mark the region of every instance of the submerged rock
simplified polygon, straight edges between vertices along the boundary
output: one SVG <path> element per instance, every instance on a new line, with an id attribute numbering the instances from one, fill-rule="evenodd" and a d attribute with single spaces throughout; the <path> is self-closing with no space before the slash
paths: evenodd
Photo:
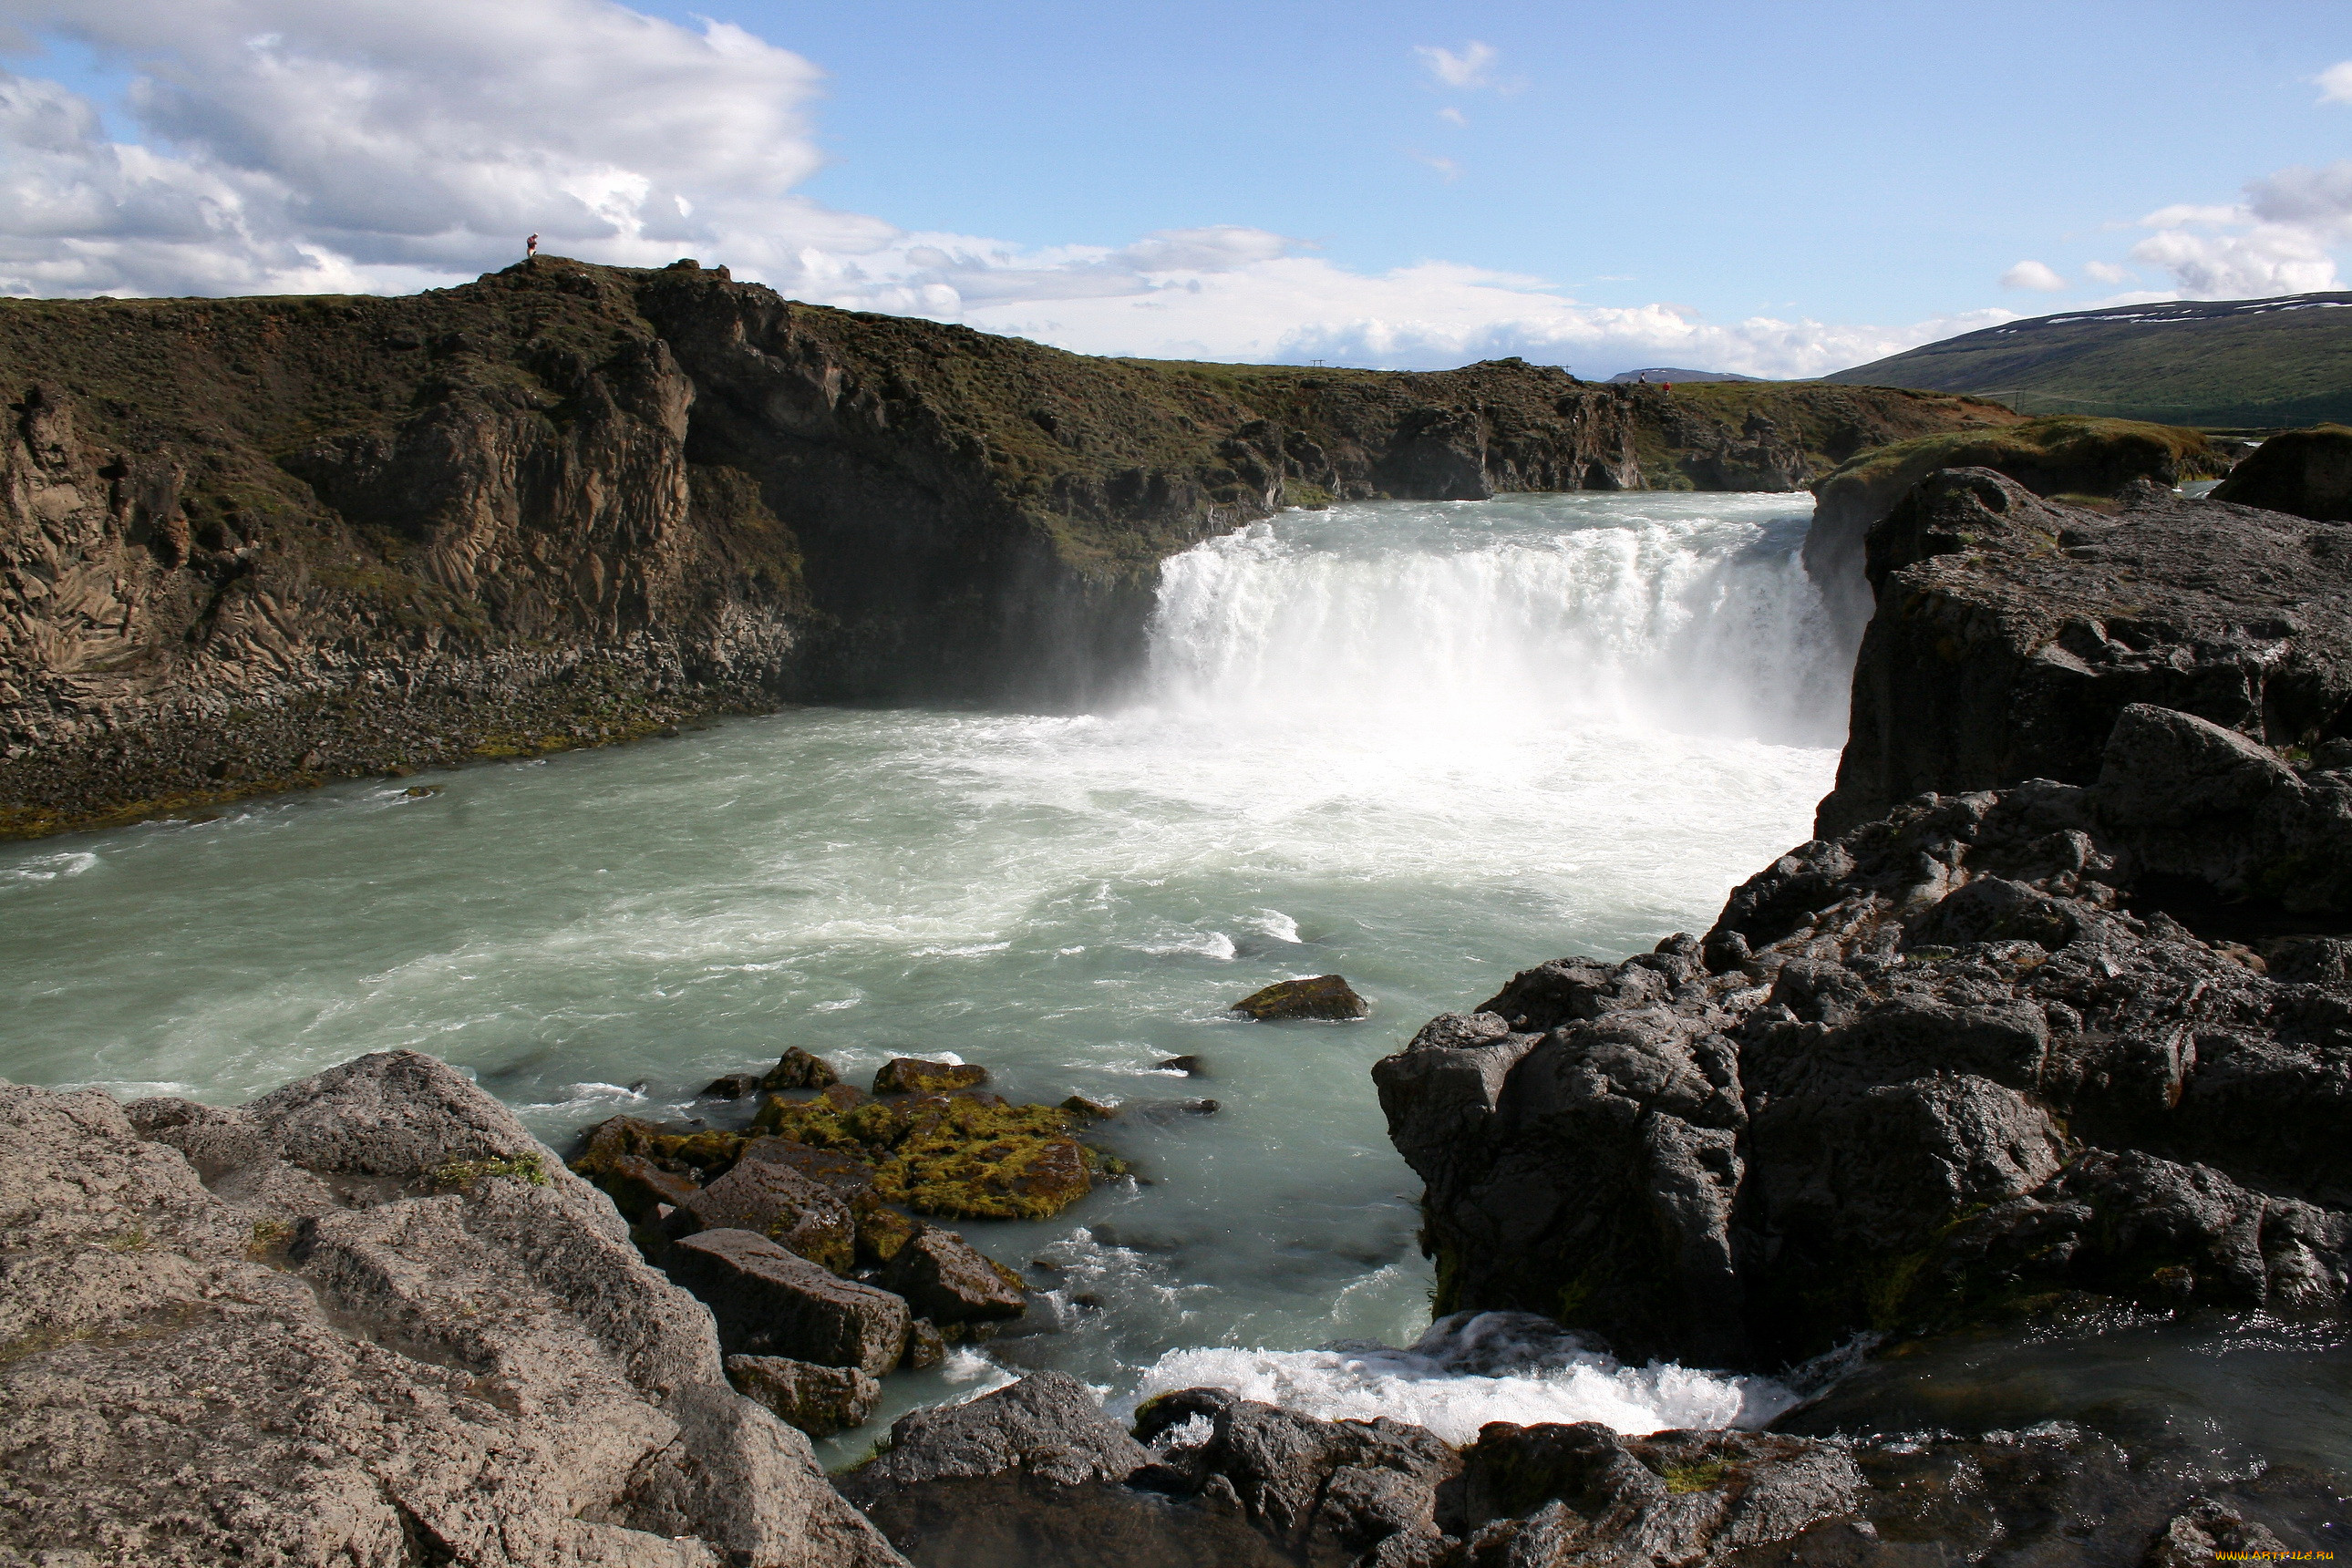
<path id="1" fill-rule="evenodd" d="M 890 1292 L 846 1280 L 752 1232 L 736 1228 L 700 1231 L 675 1242 L 664 1256 L 668 1275 L 708 1306 L 717 1324 L 719 1341 L 731 1353 L 782 1356 L 828 1366 L 852 1367 L 876 1377 L 898 1365 L 907 1342 L 910 1317 L 905 1301 Z"/>
<path id="2" fill-rule="evenodd" d="M 316 1564 L 432 1560 L 527 1568 L 555 1563 L 888 1564 L 902 1561 L 825 1482 L 805 1438 L 727 1386 L 709 1315 L 639 1258 L 611 1205 L 535 1142 L 504 1108 L 437 1060 L 403 1051 L 362 1058 L 230 1111 L 162 1100 L 124 1109 L 96 1090 L 66 1095 L 0 1084 L 0 1205 L 6 1278 L 0 1315 L 0 1557 L 21 1561 Z"/>
<path id="3" fill-rule="evenodd" d="M 866 1422 L 880 1401 L 880 1384 L 858 1368 L 824 1366 L 781 1356 L 728 1355 L 724 1370 L 738 1391 L 772 1412 L 787 1424 L 814 1437 L 828 1436 Z"/>
<path id="4" fill-rule="evenodd" d="M 1175 1072 L 1190 1077 L 1204 1077 L 1209 1076 L 1202 1058 L 1196 1055 L 1183 1055 L 1155 1063 L 1154 1070 Z"/>
<path id="5" fill-rule="evenodd" d="M 1280 982 L 1265 987 L 1233 1005 L 1231 1010 L 1258 1021 L 1301 1019 L 1340 1021 L 1361 1019 L 1369 1016 L 1369 1006 L 1340 975 L 1332 974 Z"/>
<path id="6" fill-rule="evenodd" d="M 740 1072 L 723 1075 L 706 1085 L 699 1092 L 698 1098 L 729 1100 L 744 1099 L 759 1092 L 763 1086 L 761 1076 L 755 1073 Z"/>

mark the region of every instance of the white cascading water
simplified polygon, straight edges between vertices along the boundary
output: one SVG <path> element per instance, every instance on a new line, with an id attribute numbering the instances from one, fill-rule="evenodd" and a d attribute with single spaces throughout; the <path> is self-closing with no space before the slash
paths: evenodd
<path id="1" fill-rule="evenodd" d="M 1838 743 L 1852 649 L 1836 646 L 1816 590 L 1795 556 L 1804 516 L 1779 497 L 1541 497 L 1394 506 L 1370 530 L 1354 509 L 1255 525 L 1192 550 L 1165 564 L 1150 652 L 1151 699 L 1179 712 L 1244 725 L 1317 721 L 1402 720 L 1452 729 L 1497 723 L 1517 731 L 1629 725 L 1820 746 Z"/>
<path id="2" fill-rule="evenodd" d="M 1031 1366 L 1061 1367 L 1127 1401 L 1184 1383 L 1217 1383 L 1321 1415 L 1394 1414 L 1458 1437 L 1482 1421 L 1599 1419 L 1630 1428 L 1756 1420 L 1780 1396 L 1769 1386 L 1682 1368 L 1633 1368 L 1509 1322 L 1430 1330 L 1412 1175 L 1390 1146 L 1367 1070 L 1434 1013 L 1475 1005 L 1517 968 L 1575 952 L 1614 958 L 1710 921 L 1730 887 L 1806 835 L 1843 728 L 1847 662 L 1796 559 L 1808 510 L 1801 497 L 1628 494 L 1353 505 L 1282 515 L 1168 562 L 1146 669 L 1126 704 L 1092 716 L 807 709 L 718 724 L 686 739 L 250 802 L 209 819 L 0 849 L 0 919 L 43 940 L 0 943 L 0 1079 L 237 1102 L 369 1049 L 424 1048 L 467 1069 L 558 1147 L 598 1117 L 708 1115 L 698 1087 L 799 1045 L 861 1081 L 892 1054 L 960 1055 L 1013 1100 L 1215 1099 L 1215 1114 L 1139 1115 L 1101 1131 L 1150 1182 L 1106 1186 L 1055 1219 L 959 1226 L 1039 1289 L 1026 1328 L 929 1372 L 894 1374 L 875 1425 L 824 1446 L 845 1460 L 908 1406 L 971 1394 Z M 1337 971 L 1372 1004 L 1364 1024 L 1263 1026 L 1236 1020 L 1229 1003 L 1272 980 Z M 1159 1069 L 1175 1056 L 1205 1058 L 1205 1080 Z"/>

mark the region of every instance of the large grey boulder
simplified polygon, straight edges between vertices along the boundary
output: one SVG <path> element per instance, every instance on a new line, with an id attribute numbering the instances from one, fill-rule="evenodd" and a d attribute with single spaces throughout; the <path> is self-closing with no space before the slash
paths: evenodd
<path id="1" fill-rule="evenodd" d="M 967 1403 L 913 1412 L 895 1421 L 887 1452 L 837 1479 L 842 1492 L 864 1507 L 907 1488 L 930 1482 L 1017 1473 L 1061 1486 L 1122 1480 L 1150 1461 L 1150 1455 L 1120 1424 L 1105 1415 L 1092 1391 L 1066 1373 L 1037 1371 L 1007 1387 Z"/>
<path id="2" fill-rule="evenodd" d="M 761 1236 L 740 1228 L 699 1232 L 672 1244 L 664 1256 L 668 1274 L 707 1305 L 717 1322 L 719 1340 L 731 1353 L 783 1355 L 828 1366 L 854 1367 L 874 1376 L 896 1367 L 907 1345 L 912 1319 L 906 1301 L 889 1292 L 842 1279 Z"/>
<path id="3" fill-rule="evenodd" d="M 0 1085 L 0 1340 L 17 1351 L 0 1365 L 0 1560 L 201 1564 L 462 1564 L 812 1568 L 897 1563 L 898 1556 L 826 1484 L 805 1438 L 728 1387 L 709 1314 L 638 1258 L 616 1214 L 487 1096 L 432 1058 L 392 1053 L 361 1058 L 232 1111 L 151 1100 L 126 1110 L 105 1096 Z"/>

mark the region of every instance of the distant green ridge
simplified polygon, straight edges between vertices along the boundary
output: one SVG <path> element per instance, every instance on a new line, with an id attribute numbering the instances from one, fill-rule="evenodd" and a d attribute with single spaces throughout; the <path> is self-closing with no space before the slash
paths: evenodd
<path id="1" fill-rule="evenodd" d="M 2104 416 L 2212 428 L 2280 428 L 2352 418 L 2352 292 L 2329 292 L 2239 301 L 2180 301 L 2081 310 L 2017 321 L 1942 341 L 1822 378 L 1837 383 L 1971 394 L 1999 399 L 2029 415 Z"/>

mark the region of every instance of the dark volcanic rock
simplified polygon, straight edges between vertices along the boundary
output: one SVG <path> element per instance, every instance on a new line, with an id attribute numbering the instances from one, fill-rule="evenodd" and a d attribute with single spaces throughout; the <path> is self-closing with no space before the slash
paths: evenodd
<path id="1" fill-rule="evenodd" d="M 796 1047 L 787 1048 L 776 1065 L 759 1079 L 758 1088 L 770 1091 L 823 1089 L 840 1082 L 839 1074 L 827 1060 Z"/>
<path id="2" fill-rule="evenodd" d="M 1684 937 L 1620 965 L 1570 959 L 1522 973 L 1475 1014 L 1441 1017 L 1374 1070 L 1396 1144 L 1429 1184 L 1426 1237 L 1439 1259 L 1439 1310 L 1519 1308 L 1606 1335 L 1619 1353 L 1766 1365 L 1818 1351 L 1854 1330 L 1911 1331 L 1993 1320 L 2060 1297 L 2339 1310 L 2352 1264 L 2352 1162 L 2339 1131 L 2352 1122 L 2352 993 L 2273 975 L 2243 947 L 2204 942 L 2141 898 L 2138 879 L 2226 910 L 2284 842 L 2305 847 L 2292 897 L 2334 909 L 2352 843 L 2334 806 L 2336 774 L 2298 775 L 2230 733 L 2171 711 L 2134 707 L 2116 724 L 2102 782 L 1918 800 L 1835 840 L 1806 844 L 1737 889 L 1704 944 Z M 2307 938 L 2283 951 L 2308 973 L 2327 971 Z"/>
<path id="3" fill-rule="evenodd" d="M 1384 1418 L 1373 1421 L 1323 1421 L 1211 1389 L 1194 1389 L 1162 1396 L 1139 1410 L 1139 1431 L 1160 1436 L 1195 1417 L 1206 1417 L 1211 1430 L 1201 1441 L 1174 1449 L 1143 1479 L 1160 1489 L 1229 1504 L 1278 1544 L 1307 1562 L 1411 1562 L 1408 1546 L 1439 1547 L 1439 1489 L 1460 1468 L 1453 1448 L 1423 1429 Z"/>
<path id="4" fill-rule="evenodd" d="M 329 1565 L 437 1562 L 528 1568 L 551 1563 L 885 1565 L 900 1560 L 826 1484 L 805 1439 L 727 1386 L 709 1315 L 638 1258 L 609 1203 L 560 1163 L 489 1097 L 431 1058 L 394 1052 L 358 1059 L 230 1111 L 160 1100 L 124 1110 L 104 1096 L 0 1086 L 0 1559 L 16 1562 Z"/>
<path id="5" fill-rule="evenodd" d="M 1672 1432 L 1629 1439 L 1597 1423 L 1526 1427 L 1493 1422 L 1462 1456 L 1461 1532 L 1477 1562 L 1685 1563 L 1788 1541 L 1814 1524 L 1853 1512 L 1864 1489 L 1863 1475 L 1844 1446 L 1820 1440 L 1748 1432 Z"/>
<path id="6" fill-rule="evenodd" d="M 855 1367 L 831 1367 L 775 1356 L 730 1355 L 725 1360 L 726 1373 L 739 1392 L 772 1411 L 782 1421 L 813 1436 L 824 1437 L 862 1424 L 871 1416 L 880 1399 L 880 1384 L 871 1376 Z"/>
<path id="7" fill-rule="evenodd" d="M 1919 481 L 1937 469 L 1980 468 L 2000 473 L 2039 497 L 2114 498 L 2138 479 L 2168 489 L 2184 479 L 2228 473 L 2236 452 L 2195 430 L 2132 421 L 2065 416 L 2032 420 L 1997 429 L 1941 432 L 1866 449 L 1812 483 L 1817 503 L 1802 554 L 1808 574 L 1821 588 L 1832 614 L 1858 630 L 1872 612 L 1871 584 L 1864 572 L 1866 538 Z"/>
<path id="8" fill-rule="evenodd" d="M 2127 492 L 2116 515 L 2049 502 L 1990 469 L 1950 469 L 1928 476 L 1871 532 L 1869 574 L 1878 600 L 1855 669 L 1851 731 L 1833 793 L 1822 803 L 1815 831 L 1832 837 L 1917 795 L 2005 787 L 2035 777 L 2086 785 L 2095 780 L 2116 716 L 2137 703 L 2184 711 L 2273 747 L 2313 746 L 2352 730 L 2352 532 L 2342 527 L 2145 487 Z"/>
<path id="9" fill-rule="evenodd" d="M 1255 1020 L 1314 1019 L 1335 1021 L 1355 1020 L 1369 1016 L 1369 1007 L 1340 975 L 1331 974 L 1281 982 L 1266 986 L 1233 1005 L 1232 1010 Z"/>
<path id="10" fill-rule="evenodd" d="M 2319 521 L 2352 523 L 2352 426 L 2324 425 L 2308 429 L 2289 431 L 2268 438 L 2213 491 L 2215 499 Z"/>
<path id="11" fill-rule="evenodd" d="M 941 1326 L 1016 1318 L 1025 1310 L 1026 1296 L 1019 1277 L 979 1252 L 952 1233 L 927 1227 L 895 1247 L 877 1283 L 906 1300 L 913 1313 Z"/>
<path id="12" fill-rule="evenodd" d="M 719 1340 L 730 1353 L 782 1356 L 880 1375 L 898 1364 L 907 1342 L 910 1320 L 906 1302 L 891 1293 L 844 1279 L 754 1233 L 737 1228 L 697 1232 L 671 1245 L 663 1262 L 670 1277 L 702 1300 L 717 1321 Z"/>
<path id="13" fill-rule="evenodd" d="M 763 1086 L 760 1074 L 740 1072 L 721 1076 L 705 1086 L 699 1092 L 699 1098 L 732 1100 L 747 1098 L 759 1092 Z"/>
<path id="14" fill-rule="evenodd" d="M 841 1492 L 863 1507 L 907 1488 L 944 1479 L 1019 1473 L 1066 1487 L 1097 1480 L 1121 1481 L 1150 1461 L 1150 1456 L 1118 1423 L 1104 1414 L 1092 1392 L 1067 1374 L 1038 1371 L 1012 1385 L 967 1403 L 912 1412 L 893 1423 L 888 1448 L 877 1458 L 835 1479 Z"/>

